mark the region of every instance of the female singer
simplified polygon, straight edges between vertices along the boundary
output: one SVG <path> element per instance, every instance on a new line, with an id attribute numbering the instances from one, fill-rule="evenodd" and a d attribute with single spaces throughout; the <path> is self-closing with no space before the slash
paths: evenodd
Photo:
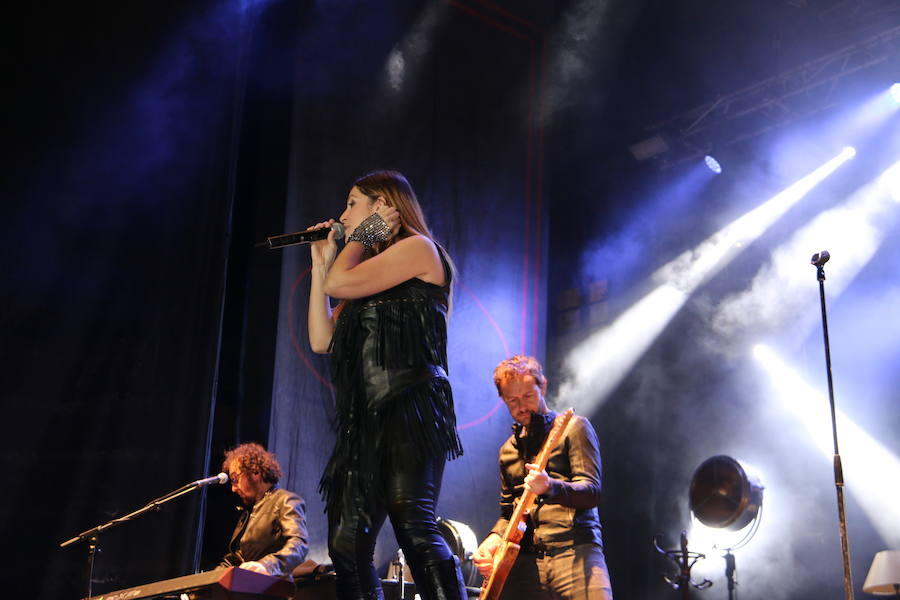
<path id="1" fill-rule="evenodd" d="M 333 230 L 325 240 L 312 244 L 312 267 L 308 322 L 309 339 L 314 352 L 332 354 L 332 378 L 336 393 L 336 444 L 320 483 L 329 523 L 329 551 L 337 576 L 339 599 L 382 599 L 382 590 L 373 565 L 375 541 L 386 516 L 390 518 L 397 539 L 410 566 L 419 594 L 426 600 L 467 598 L 458 562 L 436 527 L 435 512 L 445 461 L 462 455 L 447 370 L 447 321 L 453 269 L 445 250 L 433 239 L 411 185 L 401 173 L 380 170 L 360 178 L 352 185 L 340 222 L 344 225 L 346 245 L 338 254 Z M 332 313 L 329 297 L 342 300 Z M 310 228 L 331 227 L 333 219 Z"/>

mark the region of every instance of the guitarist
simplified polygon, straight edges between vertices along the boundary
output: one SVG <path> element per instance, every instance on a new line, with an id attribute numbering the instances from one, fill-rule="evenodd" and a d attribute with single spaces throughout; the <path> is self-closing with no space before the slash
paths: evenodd
<path id="1" fill-rule="evenodd" d="M 518 355 L 501 362 L 494 371 L 494 381 L 500 396 L 514 420 L 513 433 L 500 449 L 499 462 L 501 479 L 500 518 L 473 556 L 473 563 L 486 578 L 491 574 L 494 557 L 514 508 L 514 501 L 527 490 L 539 495 L 526 521 L 527 529 L 521 543 L 521 549 L 503 588 L 501 598 L 510 600 L 557 599 L 612 600 L 612 591 L 603 551 L 598 509 L 601 487 L 601 463 L 596 433 L 588 420 L 578 415 L 573 416 L 559 443 L 552 451 L 545 471 L 532 464 L 553 424 L 556 413 L 549 410 L 545 398 L 547 383 L 540 363 L 534 357 Z"/>

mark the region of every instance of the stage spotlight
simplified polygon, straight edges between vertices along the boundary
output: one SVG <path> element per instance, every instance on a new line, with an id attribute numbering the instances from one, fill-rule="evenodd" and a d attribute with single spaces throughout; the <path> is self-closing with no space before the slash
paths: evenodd
<path id="1" fill-rule="evenodd" d="M 757 479 L 749 476 L 738 461 L 728 456 L 718 455 L 704 461 L 696 470 L 691 482 L 689 495 L 691 511 L 700 522 L 710 528 L 722 528 L 732 531 L 740 530 L 752 522 L 758 516 L 762 503 L 763 487 Z"/>
<path id="2" fill-rule="evenodd" d="M 856 155 L 856 149 L 851 146 L 845 146 L 842 150 L 840 156 L 847 160 L 854 158 Z"/>
<path id="3" fill-rule="evenodd" d="M 722 168 L 719 162 L 713 157 L 709 155 L 704 156 L 704 161 L 706 165 L 713 173 L 718 174 L 722 174 Z"/>
<path id="4" fill-rule="evenodd" d="M 694 518 L 708 528 L 735 532 L 747 529 L 735 539 L 713 535 L 716 540 L 715 547 L 725 551 L 726 573 L 730 599 L 735 586 L 734 574 L 736 561 L 732 551 L 742 548 L 754 537 L 759 527 L 763 495 L 763 487 L 757 478 L 750 476 L 737 460 L 725 455 L 718 455 L 705 460 L 696 470 L 691 482 L 689 495 L 691 512 Z"/>
<path id="5" fill-rule="evenodd" d="M 900 83 L 896 83 L 891 86 L 890 91 L 891 96 L 895 103 L 900 104 Z"/>

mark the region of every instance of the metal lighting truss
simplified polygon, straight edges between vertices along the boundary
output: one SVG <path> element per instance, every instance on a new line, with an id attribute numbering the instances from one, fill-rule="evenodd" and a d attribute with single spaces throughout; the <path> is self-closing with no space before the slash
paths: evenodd
<path id="1" fill-rule="evenodd" d="M 708 154 L 715 148 L 720 148 L 753 138 L 829 109 L 839 102 L 839 86 L 849 76 L 881 64 L 900 64 L 900 26 L 895 26 L 775 76 L 722 96 L 647 128 L 652 137 L 639 143 L 660 149 L 661 166 L 668 167 Z"/>

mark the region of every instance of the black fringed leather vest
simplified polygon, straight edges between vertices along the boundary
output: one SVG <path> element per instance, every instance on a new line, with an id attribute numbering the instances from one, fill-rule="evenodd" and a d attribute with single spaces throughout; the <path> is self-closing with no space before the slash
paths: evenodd
<path id="1" fill-rule="evenodd" d="M 442 255 L 447 283 L 440 286 L 414 278 L 372 296 L 347 302 L 339 315 L 332 340 L 332 376 L 336 397 L 336 445 L 319 485 L 329 513 L 338 508 L 346 488 L 362 497 L 380 492 L 378 484 L 383 469 L 402 468 L 403 462 L 441 456 L 452 459 L 463 453 L 457 432 L 452 393 L 447 375 L 447 314 L 450 285 L 450 270 Z"/>

